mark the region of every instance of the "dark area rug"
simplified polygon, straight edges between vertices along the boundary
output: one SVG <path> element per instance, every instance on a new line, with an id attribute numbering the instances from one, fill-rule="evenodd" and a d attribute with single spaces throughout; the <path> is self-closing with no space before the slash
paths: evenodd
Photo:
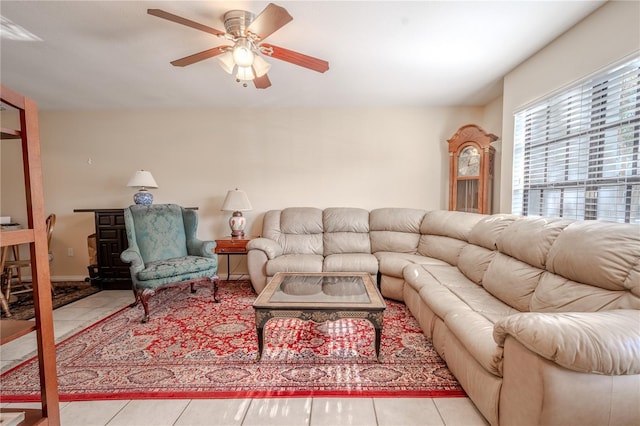
<path id="1" fill-rule="evenodd" d="M 54 310 L 55 309 L 73 302 L 100 291 L 100 288 L 94 286 L 87 282 L 81 281 L 67 281 L 63 282 L 53 282 L 55 293 L 52 300 Z M 35 317 L 32 293 L 23 293 L 15 295 L 15 299 L 10 302 L 11 319 L 20 320 L 27 320 Z M 5 312 L 2 312 L 1 318 L 6 318 Z"/>

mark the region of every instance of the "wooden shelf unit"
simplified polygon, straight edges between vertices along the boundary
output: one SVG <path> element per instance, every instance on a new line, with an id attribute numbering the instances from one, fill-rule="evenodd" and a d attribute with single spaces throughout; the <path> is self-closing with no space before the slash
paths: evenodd
<path id="1" fill-rule="evenodd" d="M 6 139 L 19 139 L 21 138 L 20 133 L 18 130 L 3 128 L 1 128 L 1 139 L 5 140 Z"/>
<path id="2" fill-rule="evenodd" d="M 54 335 L 50 276 L 43 189 L 38 117 L 37 105 L 34 101 L 0 84 L 0 96 L 2 103 L 16 109 L 20 117 L 20 129 L 16 130 L 1 128 L 1 139 L 21 139 L 28 225 L 26 229 L 11 231 L 3 231 L 0 237 L 0 247 L 21 244 L 28 244 L 30 249 L 35 321 L 0 320 L 1 343 L 6 343 L 35 329 L 36 335 L 41 395 L 41 410 L 18 410 L 28 412 L 25 421 L 20 424 L 29 425 L 37 424 L 56 426 L 60 424 L 60 417 L 56 365 L 56 353 Z"/>
<path id="3" fill-rule="evenodd" d="M 35 321 L 31 320 L 19 320 L 5 319 L 1 321 L 0 334 L 0 345 L 7 343 L 33 331 L 36 330 Z"/>

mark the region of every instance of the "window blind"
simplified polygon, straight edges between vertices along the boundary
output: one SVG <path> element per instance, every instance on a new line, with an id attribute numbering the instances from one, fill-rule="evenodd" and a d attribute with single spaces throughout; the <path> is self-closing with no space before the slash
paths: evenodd
<path id="1" fill-rule="evenodd" d="M 551 216 L 578 219 L 594 219 L 640 224 L 640 56 L 623 64 L 604 71 L 580 84 L 569 88 L 515 114 L 512 210 L 514 214 Z"/>

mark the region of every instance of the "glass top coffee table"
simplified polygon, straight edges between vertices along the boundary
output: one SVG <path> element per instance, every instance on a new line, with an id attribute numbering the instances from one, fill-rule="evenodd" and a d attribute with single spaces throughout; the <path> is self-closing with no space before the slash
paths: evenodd
<path id="1" fill-rule="evenodd" d="M 384 300 L 369 274 L 363 273 L 277 273 L 254 302 L 258 340 L 258 361 L 261 357 L 264 341 L 264 326 L 272 318 L 293 318 L 320 323 L 348 318 L 367 319 L 375 328 L 375 357 L 379 358 L 381 334 L 383 325 L 383 313 L 386 307 Z"/>

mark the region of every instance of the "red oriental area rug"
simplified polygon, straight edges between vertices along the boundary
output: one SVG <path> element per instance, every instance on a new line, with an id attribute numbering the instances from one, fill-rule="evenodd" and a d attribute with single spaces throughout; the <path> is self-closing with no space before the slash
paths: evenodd
<path id="1" fill-rule="evenodd" d="M 256 398 L 282 396 L 454 397 L 466 394 L 421 331 L 416 321 L 401 302 L 387 301 L 379 362 L 375 358 L 373 326 L 365 320 L 350 319 L 320 324 L 289 319 L 271 319 L 265 328 L 265 345 L 261 361 L 256 362 L 257 344 L 253 303 L 255 296 L 248 281 L 221 283 L 219 293 L 221 303 L 214 303 L 209 286 L 201 285 L 193 295 L 185 288 L 167 289 L 150 300 L 151 318 L 147 324 L 140 323 L 142 307 L 126 308 L 56 345 L 60 401 L 107 399 L 198 398 Z M 32 359 L 0 375 L 0 398 L 6 402 L 38 401 L 39 397 L 37 361 Z"/>

